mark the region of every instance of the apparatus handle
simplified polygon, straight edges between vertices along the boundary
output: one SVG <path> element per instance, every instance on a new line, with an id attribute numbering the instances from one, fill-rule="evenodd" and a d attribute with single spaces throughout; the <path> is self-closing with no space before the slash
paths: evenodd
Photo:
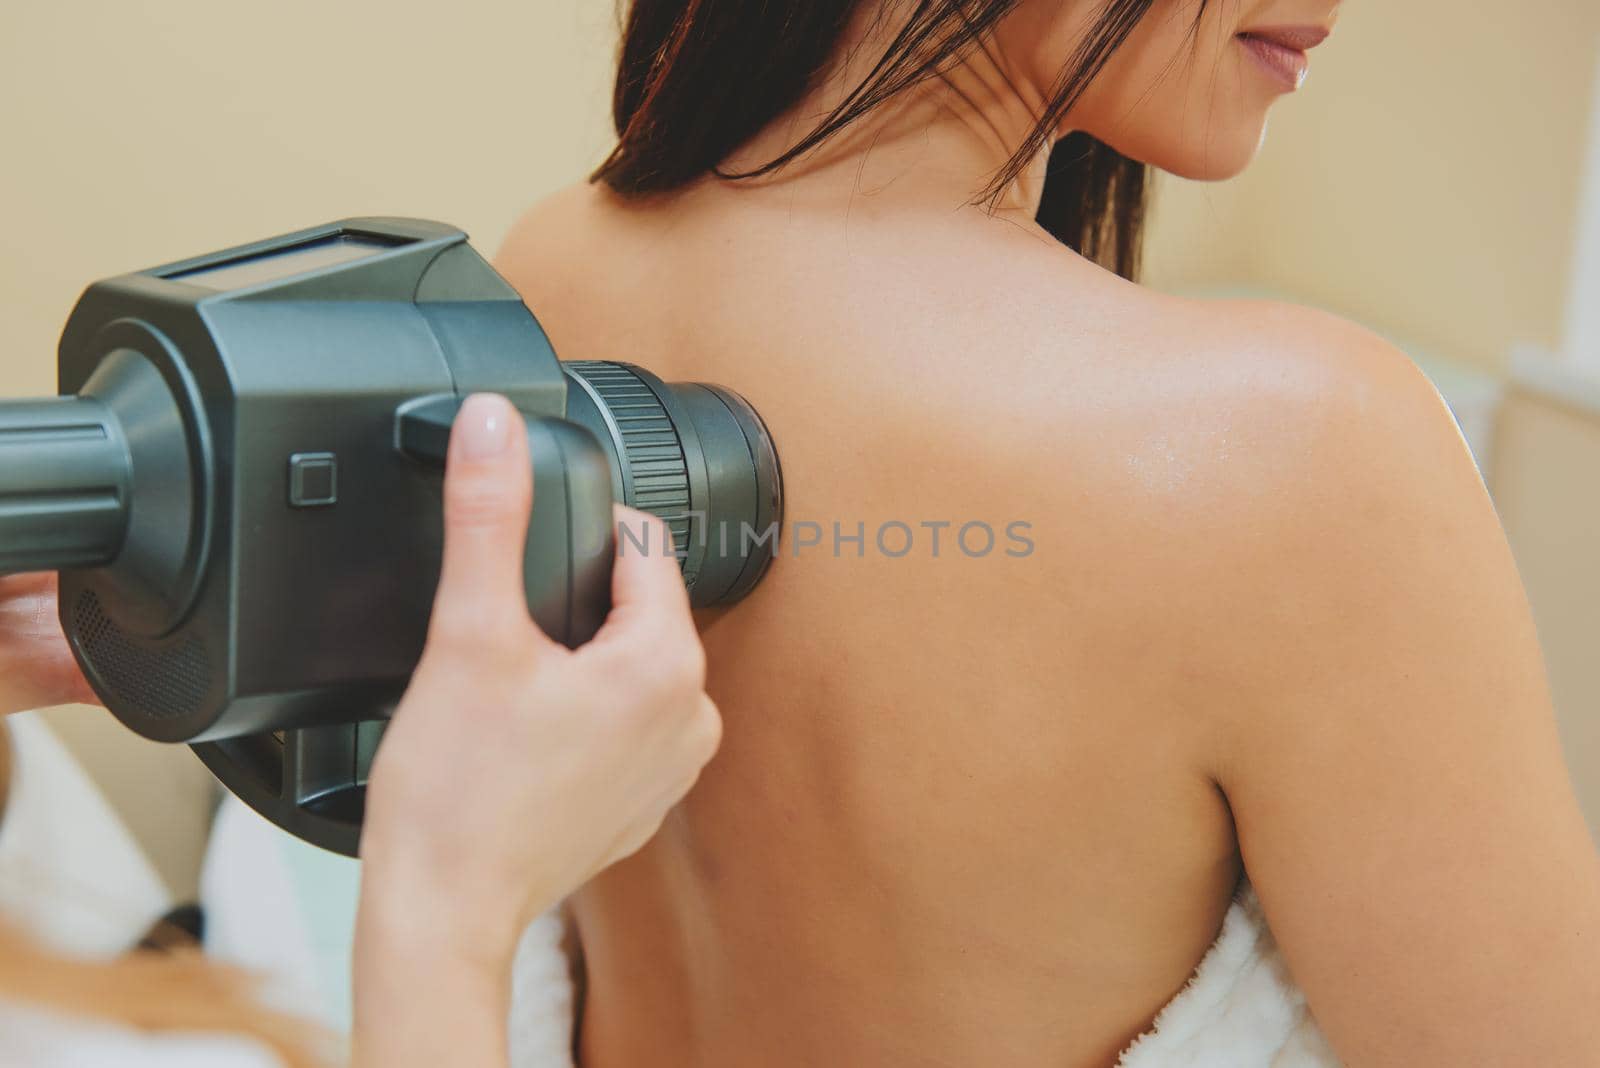
<path id="1" fill-rule="evenodd" d="M 116 415 L 100 401 L 83 396 L 0 401 L 0 574 L 99 566 L 112 562 L 121 549 L 127 529 L 131 461 Z"/>
<path id="2" fill-rule="evenodd" d="M 616 546 L 613 525 L 611 471 L 601 446 L 587 430 L 563 419 L 523 412 L 536 493 L 524 553 L 524 590 L 531 617 L 553 638 L 573 648 L 593 638 L 610 610 L 611 579 Z M 395 447 L 402 453 L 434 469 L 444 465 L 451 427 L 463 401 L 456 395 L 439 395 L 410 401 L 396 410 Z"/>

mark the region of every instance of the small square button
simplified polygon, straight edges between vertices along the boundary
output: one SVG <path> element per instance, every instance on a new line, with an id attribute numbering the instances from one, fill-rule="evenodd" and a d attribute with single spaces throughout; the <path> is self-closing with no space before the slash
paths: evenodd
<path id="1" fill-rule="evenodd" d="M 334 453 L 295 453 L 289 459 L 289 505 L 296 507 L 313 507 L 333 505 L 337 499 L 337 461 Z"/>

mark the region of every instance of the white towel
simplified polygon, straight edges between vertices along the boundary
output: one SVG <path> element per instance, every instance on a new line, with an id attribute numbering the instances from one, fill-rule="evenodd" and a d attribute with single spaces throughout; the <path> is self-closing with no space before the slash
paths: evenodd
<path id="1" fill-rule="evenodd" d="M 1150 1030 L 1134 1041 L 1118 1061 L 1118 1068 L 1337 1068 L 1341 1063 L 1321 1034 L 1300 990 L 1294 985 L 1251 885 L 1245 880 L 1234 898 L 1218 937 L 1183 990 L 1157 1016 Z"/>
<path id="2" fill-rule="evenodd" d="M 513 971 L 512 1008 L 508 1025 L 512 1068 L 570 1068 L 575 1005 L 570 963 L 563 949 L 565 914 L 559 909 L 540 916 L 524 931 L 515 957 Z"/>
<path id="3" fill-rule="evenodd" d="M 0 732 L 10 732 L 14 775 L 0 836 L 0 915 L 58 951 L 87 956 L 115 956 L 130 947 L 172 904 L 167 888 L 125 824 L 84 769 L 42 717 L 33 712 L 0 718 Z"/>
<path id="4" fill-rule="evenodd" d="M 1291 980 L 1252 888 L 1244 881 L 1229 910 L 1217 939 L 1202 959 L 1189 983 L 1157 1016 L 1151 1029 L 1133 1042 L 1118 1061 L 1118 1068 L 1339 1068 L 1340 1061 L 1325 1042 L 1301 994 Z M 562 920 L 557 912 L 540 917 L 525 933 L 516 958 L 510 1028 L 513 1068 L 571 1068 L 573 991 L 568 963 L 562 952 Z"/>

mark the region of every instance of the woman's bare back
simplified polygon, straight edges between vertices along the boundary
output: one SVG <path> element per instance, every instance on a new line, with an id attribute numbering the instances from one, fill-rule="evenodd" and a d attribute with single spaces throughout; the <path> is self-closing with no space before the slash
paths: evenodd
<path id="1" fill-rule="evenodd" d="M 1253 305 L 1206 306 L 1154 295 L 1096 269 L 1028 228 L 974 209 L 932 218 L 861 200 L 841 215 L 767 189 L 735 190 L 713 183 L 651 205 L 624 205 L 591 186 L 568 191 L 530 211 L 507 242 L 499 264 L 537 312 L 562 357 L 635 360 L 668 379 L 722 382 L 747 396 L 767 420 L 780 449 L 788 504 L 780 558 L 749 601 L 702 623 L 711 692 L 725 716 L 724 748 L 651 846 L 589 885 L 572 903 L 588 972 L 580 1045 L 585 1066 L 1107 1065 L 1181 987 L 1213 938 L 1241 872 L 1239 839 L 1222 786 L 1275 672 L 1265 628 L 1294 614 L 1272 582 L 1302 528 L 1289 492 L 1339 426 L 1304 416 L 1362 391 L 1358 332 L 1304 312 Z M 1259 837 L 1264 866 L 1287 849 L 1269 820 Z"/>
<path id="2" fill-rule="evenodd" d="M 1181 985 L 1214 935 L 1239 871 L 1226 805 L 1199 765 L 1167 674 L 1174 652 L 1107 628 L 1106 602 L 1158 598 L 1097 512 L 1108 506 L 1106 479 L 1130 493 L 1174 458 L 1131 438 L 1147 381 L 1095 343 L 1093 322 L 1066 333 L 1039 330 L 1047 311 L 1017 294 L 972 292 L 970 248 L 953 271 L 949 240 L 891 220 L 819 233 L 816 225 L 777 216 L 634 216 L 584 189 L 529 217 L 505 258 L 536 248 L 538 268 L 513 272 L 565 358 L 628 358 L 674 380 L 720 381 L 744 393 L 766 417 L 780 447 L 788 497 L 784 551 L 755 597 L 705 627 L 711 692 L 727 718 L 723 751 L 654 846 L 594 885 L 575 903 L 593 990 L 585 1012 L 585 1064 L 1099 1064 L 1111 1059 Z M 1064 530 L 1049 499 L 1082 495 L 1104 503 Z M 1132 305 L 1144 296 L 1082 264 L 1089 285 Z M 961 222 L 1014 258 L 1013 237 L 981 218 Z"/>

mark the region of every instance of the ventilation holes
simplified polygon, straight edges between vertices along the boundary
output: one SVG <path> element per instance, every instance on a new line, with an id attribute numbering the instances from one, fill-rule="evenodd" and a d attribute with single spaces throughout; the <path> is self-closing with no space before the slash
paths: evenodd
<path id="1" fill-rule="evenodd" d="M 75 627 L 80 647 L 105 686 L 144 715 L 153 719 L 174 719 L 197 712 L 209 686 L 211 673 L 208 653 L 197 639 L 190 635 L 172 649 L 158 650 L 144 647 L 120 630 L 104 611 L 94 591 L 84 591 L 76 602 Z"/>

